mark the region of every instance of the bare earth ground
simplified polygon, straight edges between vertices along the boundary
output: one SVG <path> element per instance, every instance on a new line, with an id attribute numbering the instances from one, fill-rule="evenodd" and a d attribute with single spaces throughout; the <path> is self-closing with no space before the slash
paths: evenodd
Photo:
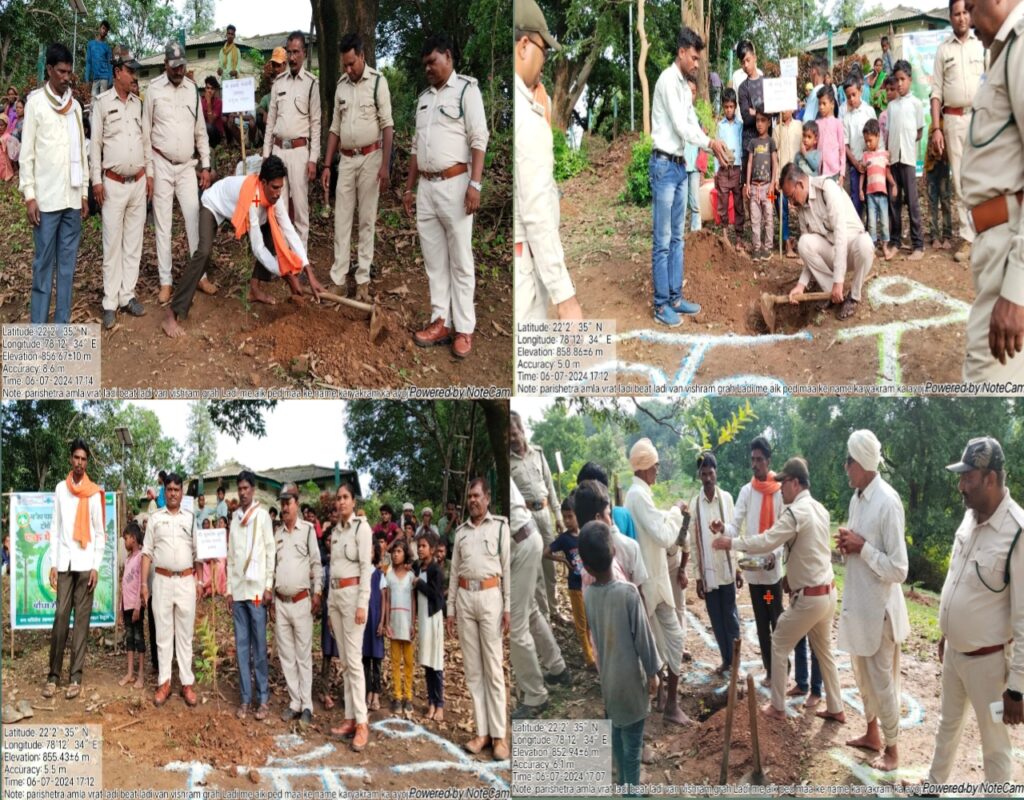
<path id="1" fill-rule="evenodd" d="M 854 318 L 840 323 L 831 312 L 814 311 L 809 304 L 780 310 L 775 339 L 769 338 L 758 308 L 760 293 L 787 294 L 802 271 L 797 261 L 775 255 L 770 262 L 757 262 L 724 247 L 711 228 L 686 235 L 684 258 L 684 297 L 702 304 L 701 314 L 685 318 L 682 327 L 670 329 L 652 320 L 650 210 L 621 202 L 633 138 L 621 137 L 608 146 L 592 139 L 591 167 L 563 185 L 562 237 L 585 317 L 616 320 L 619 337 L 617 351 L 618 383 L 653 384 L 674 387 L 732 381 L 776 386 L 923 383 L 927 381 L 960 382 L 963 359 L 965 320 L 973 295 L 969 265 L 955 263 L 952 250 L 926 250 L 924 260 L 911 263 L 902 252 L 889 263 L 877 257 L 865 287 L 866 300 Z M 926 200 L 922 212 L 927 232 Z"/>
<path id="2" fill-rule="evenodd" d="M 781 787 L 803 784 L 807 786 L 916 784 L 927 777 L 939 718 L 941 673 L 934 646 L 916 629 L 903 647 L 901 666 L 902 694 L 900 748 L 901 768 L 893 773 L 881 773 L 867 764 L 876 754 L 845 746 L 845 741 L 864 733 L 863 707 L 847 653 L 838 652 L 837 657 L 847 721 L 844 725 L 824 721 L 799 707 L 804 698 L 788 698 L 788 721 L 772 721 L 758 714 L 760 754 L 768 782 L 780 786 L 776 794 L 794 794 Z M 652 710 L 644 729 L 645 757 L 640 782 L 679 786 L 687 784 L 718 785 L 723 749 L 728 681 L 712 674 L 721 661 L 704 604 L 691 588 L 686 592 L 687 616 L 686 649 L 694 656 L 679 685 L 682 710 L 699 723 L 685 729 L 663 722 L 660 713 Z M 603 702 L 597 676 L 587 669 L 572 625 L 555 627 L 555 634 L 568 665 L 574 675 L 574 688 L 554 687 L 546 718 L 603 719 Z M 742 631 L 741 659 L 744 672 L 754 675 L 758 706 L 771 699 L 769 690 L 759 684 L 764 675 L 747 586 L 736 592 Z M 728 776 L 730 785 L 748 784 L 752 764 L 747 699 L 744 695 L 735 710 Z M 982 782 L 980 736 L 971 710 L 950 781 Z M 1010 731 L 1015 748 L 1015 780 L 1024 780 L 1024 731 Z M 561 594 L 561 614 L 571 619 L 568 597 Z"/>
<path id="3" fill-rule="evenodd" d="M 367 748 L 358 755 L 328 731 L 341 723 L 343 688 L 340 678 L 331 682 L 336 708 L 327 712 L 320 701 L 319 621 L 314 630 L 314 714 L 312 727 L 305 733 L 279 717 L 289 698 L 270 632 L 270 716 L 264 722 L 234 717 L 239 698 L 232 628 L 218 598 L 216 626 L 221 650 L 217 690 L 209 683 L 197 682 L 200 705 L 190 710 L 179 696 L 176 668 L 171 699 L 159 710 L 151 702 L 156 680 L 147 660 L 147 679 L 144 691 L 117 685 L 126 668 L 122 650 L 114 654 L 111 629 L 93 630 L 80 698 L 65 701 L 62 688 L 50 701 L 40 696 L 48 665 L 49 631 L 16 631 L 13 660 L 10 644 L 8 582 L 4 579 L 3 703 L 29 698 L 36 713 L 26 724 L 81 723 L 103 724 L 103 776 L 105 788 L 208 789 L 366 790 L 395 790 L 416 787 L 481 787 L 505 789 L 510 781 L 510 762 L 493 762 L 489 749 L 477 757 L 463 751 L 461 745 L 475 735 L 472 702 L 467 691 L 457 639 L 447 638 L 445 680 L 446 720 L 439 724 L 425 720 L 426 704 L 422 667 L 415 667 L 414 712 L 409 718 L 389 713 L 390 663 L 386 658 L 382 670 L 385 682 L 381 711 L 370 712 L 371 737 Z M 197 624 L 208 614 L 212 600 L 204 600 L 197 610 Z M 196 663 L 204 656 L 197 633 L 194 652 Z M 142 722 L 114 731 L 138 718 Z"/>
<path id="4" fill-rule="evenodd" d="M 287 288 L 278 280 L 270 285 L 277 306 L 249 303 L 247 288 L 253 260 L 247 241 L 236 242 L 227 223 L 218 232 L 210 278 L 222 291 L 212 298 L 197 292 L 187 323 L 188 337 L 173 343 L 159 330 L 164 311 L 157 303 L 158 284 L 154 234 L 151 220 L 147 221 L 137 295 L 148 313 L 139 319 L 119 313 L 115 328 L 102 334 L 102 381 L 104 387 L 174 389 L 298 387 L 309 388 L 400 388 L 410 386 L 511 386 L 512 298 L 508 235 L 479 230 L 475 236 L 477 328 L 471 356 L 462 363 L 446 347 L 418 348 L 412 341 L 412 333 L 429 323 L 429 293 L 414 222 L 404 216 L 393 188 L 380 202 L 375 259 L 378 273 L 371 288 L 383 312 L 386 329 L 377 345 L 370 341 L 367 314 L 328 303 L 299 307 L 287 300 Z M 0 323 L 28 321 L 33 243 L 16 182 L 0 186 Z M 86 220 L 75 274 L 72 322 L 101 322 L 102 250 L 100 217 Z M 334 216 L 322 217 L 321 191 L 317 187 L 311 197 L 310 259 L 319 280 L 328 290 L 345 294 L 328 279 L 333 257 Z M 188 248 L 179 208 L 175 205 L 173 242 L 174 282 L 187 264 Z"/>

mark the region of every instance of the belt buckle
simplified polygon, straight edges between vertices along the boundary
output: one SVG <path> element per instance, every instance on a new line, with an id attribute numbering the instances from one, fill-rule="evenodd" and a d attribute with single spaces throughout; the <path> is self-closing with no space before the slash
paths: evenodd
<path id="1" fill-rule="evenodd" d="M 283 139 L 281 145 L 282 149 L 288 150 L 292 149 L 292 139 Z"/>
<path id="2" fill-rule="evenodd" d="M 439 182 L 444 179 L 441 173 L 434 173 L 427 177 L 428 182 Z"/>
<path id="3" fill-rule="evenodd" d="M 128 184 L 135 183 L 138 179 L 133 175 L 131 176 L 122 176 L 123 183 Z"/>
<path id="4" fill-rule="evenodd" d="M 472 591 L 477 592 L 481 591 L 482 581 L 475 579 L 470 579 L 469 582 L 469 590 Z"/>

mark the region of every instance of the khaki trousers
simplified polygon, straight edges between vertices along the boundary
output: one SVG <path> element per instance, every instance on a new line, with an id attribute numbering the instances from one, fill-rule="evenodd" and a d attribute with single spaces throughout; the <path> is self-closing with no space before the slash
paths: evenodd
<path id="1" fill-rule="evenodd" d="M 831 291 L 834 281 L 834 245 L 826 238 L 818 234 L 807 233 L 799 236 L 798 247 L 799 255 L 824 291 Z M 848 240 L 847 255 L 847 269 L 843 288 L 849 288 L 851 297 L 860 302 L 863 284 L 873 265 L 874 257 L 874 247 L 869 233 L 864 232 Z"/>
<path id="2" fill-rule="evenodd" d="M 465 213 L 464 202 L 470 176 L 468 172 L 446 180 L 437 181 L 419 180 L 417 198 L 417 229 L 428 279 L 431 304 L 431 321 L 441 318 L 458 333 L 473 333 L 476 322 L 474 303 L 475 269 L 472 248 L 473 216 Z"/>
<path id="3" fill-rule="evenodd" d="M 843 711 L 839 677 L 832 650 L 831 634 L 837 599 L 834 587 L 829 594 L 810 597 L 800 593 L 780 617 L 772 637 L 772 668 L 771 697 L 772 707 L 784 712 L 789 655 L 801 639 L 806 635 L 821 669 L 828 711 L 834 713 Z"/>
<path id="4" fill-rule="evenodd" d="M 680 625 L 676 610 L 661 602 L 655 609 L 649 609 L 649 619 L 657 648 L 662 659 L 666 663 L 673 674 L 677 675 L 681 674 L 684 643 L 684 633 Z"/>
<path id="5" fill-rule="evenodd" d="M 196 601 L 195 580 L 190 577 L 171 577 L 155 574 L 153 586 L 153 614 L 156 626 L 158 661 L 158 686 L 171 680 L 172 657 L 177 659 L 179 680 L 182 686 L 192 685 L 194 681 L 192 669 L 193 643 Z"/>
<path id="6" fill-rule="evenodd" d="M 375 225 L 377 214 L 379 194 L 378 174 L 382 164 L 383 152 L 379 149 L 368 155 L 341 156 L 338 168 L 335 210 L 334 260 L 330 274 L 331 280 L 339 286 L 344 284 L 351 262 L 351 244 L 354 210 L 358 203 L 358 265 L 355 276 L 356 283 L 360 285 L 369 283 L 374 251 Z"/>
<path id="7" fill-rule="evenodd" d="M 362 647 L 364 635 L 365 623 L 357 625 L 355 619 L 359 586 L 355 584 L 338 590 L 332 586 L 328 598 L 328 613 L 330 625 L 337 644 L 344 682 L 344 719 L 354 719 L 357 724 L 364 724 L 368 722 L 365 692 L 365 681 L 362 663 Z"/>
<path id="8" fill-rule="evenodd" d="M 152 203 L 160 286 L 172 286 L 172 235 L 173 201 L 176 197 L 183 214 L 190 257 L 196 250 L 199 238 L 198 225 L 200 205 L 194 159 L 179 165 L 174 165 L 158 154 L 153 154 L 154 184 Z"/>
<path id="9" fill-rule="evenodd" d="M 998 381 L 1024 381 L 1024 355 L 1020 354 L 1008 359 L 1004 367 L 991 354 L 988 339 L 991 314 L 1000 293 L 1010 253 L 1014 246 L 1014 238 L 1022 227 L 1022 205 L 1014 201 L 1008 203 L 1009 223 L 991 228 L 977 236 L 972 246 L 971 267 L 976 293 L 967 321 L 967 349 L 964 367 L 964 379 L 969 382 Z"/>
<path id="10" fill-rule="evenodd" d="M 540 570 L 544 545 L 540 535 L 534 532 L 520 543 L 511 540 L 511 584 L 510 661 L 521 696 L 521 703 L 530 706 L 542 705 L 549 697 L 543 679 L 543 671 L 556 675 L 564 672 L 565 664 L 548 622 L 540 611 L 534 589 Z"/>
<path id="11" fill-rule="evenodd" d="M 297 148 L 283 149 L 275 145 L 271 152 L 281 158 L 285 165 L 287 174 L 280 202 L 285 203 L 285 207 L 290 209 L 290 217 L 308 255 L 309 209 L 309 183 L 307 175 L 307 167 L 310 157 L 308 145 Z"/>
<path id="12" fill-rule="evenodd" d="M 126 305 L 134 298 L 141 260 L 143 235 L 146 217 L 146 183 L 144 179 L 125 184 L 103 177 L 104 199 L 102 210 L 103 267 L 103 297 L 102 306 L 105 311 L 115 310 Z"/>
<path id="13" fill-rule="evenodd" d="M 863 700 L 865 718 L 868 722 L 877 719 L 884 735 L 886 746 L 897 744 L 900 721 L 900 648 L 894 640 L 891 620 L 887 613 L 883 625 L 881 642 L 878 650 L 871 656 L 851 656 L 854 677 Z"/>
<path id="14" fill-rule="evenodd" d="M 685 639 L 688 623 L 685 610 L 685 590 L 681 588 L 676 577 L 679 568 L 681 564 L 681 551 L 677 548 L 675 553 L 667 556 L 669 574 L 672 586 L 676 615 L 678 619 L 684 641 L 683 648 L 685 650 Z"/>
<path id="15" fill-rule="evenodd" d="M 950 115 L 943 115 L 943 129 L 945 145 L 950 165 L 960 237 L 967 242 L 973 242 L 975 236 L 974 231 L 968 216 L 968 210 L 963 199 L 960 168 L 965 143 L 972 114 L 968 112 L 962 116 Z"/>
<path id="16" fill-rule="evenodd" d="M 494 739 L 504 739 L 506 734 L 506 690 L 504 680 L 501 621 L 503 612 L 503 596 L 500 587 L 473 592 L 460 589 L 457 594 L 456 608 L 458 635 L 462 651 L 466 683 L 473 699 L 474 713 L 478 736 L 488 736 Z"/>
<path id="17" fill-rule="evenodd" d="M 298 602 L 290 603 L 276 601 L 274 605 L 276 621 L 275 626 L 275 639 L 290 699 L 289 708 L 297 712 L 307 709 L 312 710 L 312 646 L 313 620 L 311 614 L 311 602 L 308 597 Z"/>
<path id="18" fill-rule="evenodd" d="M 536 575 L 535 590 L 536 600 L 541 614 L 549 620 L 552 613 L 557 613 L 556 576 L 555 563 L 548 559 L 542 559 Z M 550 508 L 546 507 L 538 511 L 531 510 L 531 515 L 540 533 L 543 547 L 550 545 L 556 537 L 553 528 Z"/>
<path id="19" fill-rule="evenodd" d="M 942 676 L 942 698 L 939 724 L 936 736 L 935 749 L 928 777 L 929 782 L 946 783 L 950 776 L 966 720 L 966 709 L 969 702 L 974 711 L 981 737 L 985 781 L 1002 783 L 1013 779 L 1012 747 L 1007 726 L 1001 722 L 993 722 L 988 705 L 1001 699 L 1008 675 L 1008 649 L 983 656 L 969 656 L 956 652 L 947 643 L 944 654 Z"/>

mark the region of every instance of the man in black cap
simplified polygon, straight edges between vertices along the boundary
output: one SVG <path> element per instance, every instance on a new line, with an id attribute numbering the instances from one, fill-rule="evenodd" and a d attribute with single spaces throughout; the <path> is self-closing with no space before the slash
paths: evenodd
<path id="1" fill-rule="evenodd" d="M 1005 458 L 1000 443 L 990 436 L 970 439 L 960 461 L 945 468 L 959 475 L 958 487 L 967 510 L 955 535 L 949 568 L 940 599 L 940 625 L 942 634 L 937 650 L 942 667 L 942 702 L 935 749 L 928 777 L 929 783 L 944 783 L 948 781 L 959 746 L 967 703 L 972 705 L 981 735 L 985 780 L 991 782 L 1006 782 L 1014 777 L 1012 747 L 1007 726 L 1024 723 L 1024 594 L 1021 590 L 1024 573 L 1024 548 L 1019 541 L 1024 519 L 1024 511 L 1011 497 L 1005 482 Z M 989 706 L 1001 699 L 1003 707 L 1000 721 Z"/>

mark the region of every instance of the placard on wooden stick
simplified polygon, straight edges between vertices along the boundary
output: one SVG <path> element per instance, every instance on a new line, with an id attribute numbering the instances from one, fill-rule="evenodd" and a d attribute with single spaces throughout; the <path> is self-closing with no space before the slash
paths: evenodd
<path id="1" fill-rule="evenodd" d="M 792 111 L 796 110 L 798 106 L 796 86 L 796 78 L 789 77 L 785 78 L 763 78 L 763 99 L 765 112 L 769 114 L 779 113 L 787 110 Z"/>
<path id="2" fill-rule="evenodd" d="M 222 85 L 222 113 L 251 112 L 255 111 L 255 81 L 252 77 L 229 80 L 225 80 Z"/>

